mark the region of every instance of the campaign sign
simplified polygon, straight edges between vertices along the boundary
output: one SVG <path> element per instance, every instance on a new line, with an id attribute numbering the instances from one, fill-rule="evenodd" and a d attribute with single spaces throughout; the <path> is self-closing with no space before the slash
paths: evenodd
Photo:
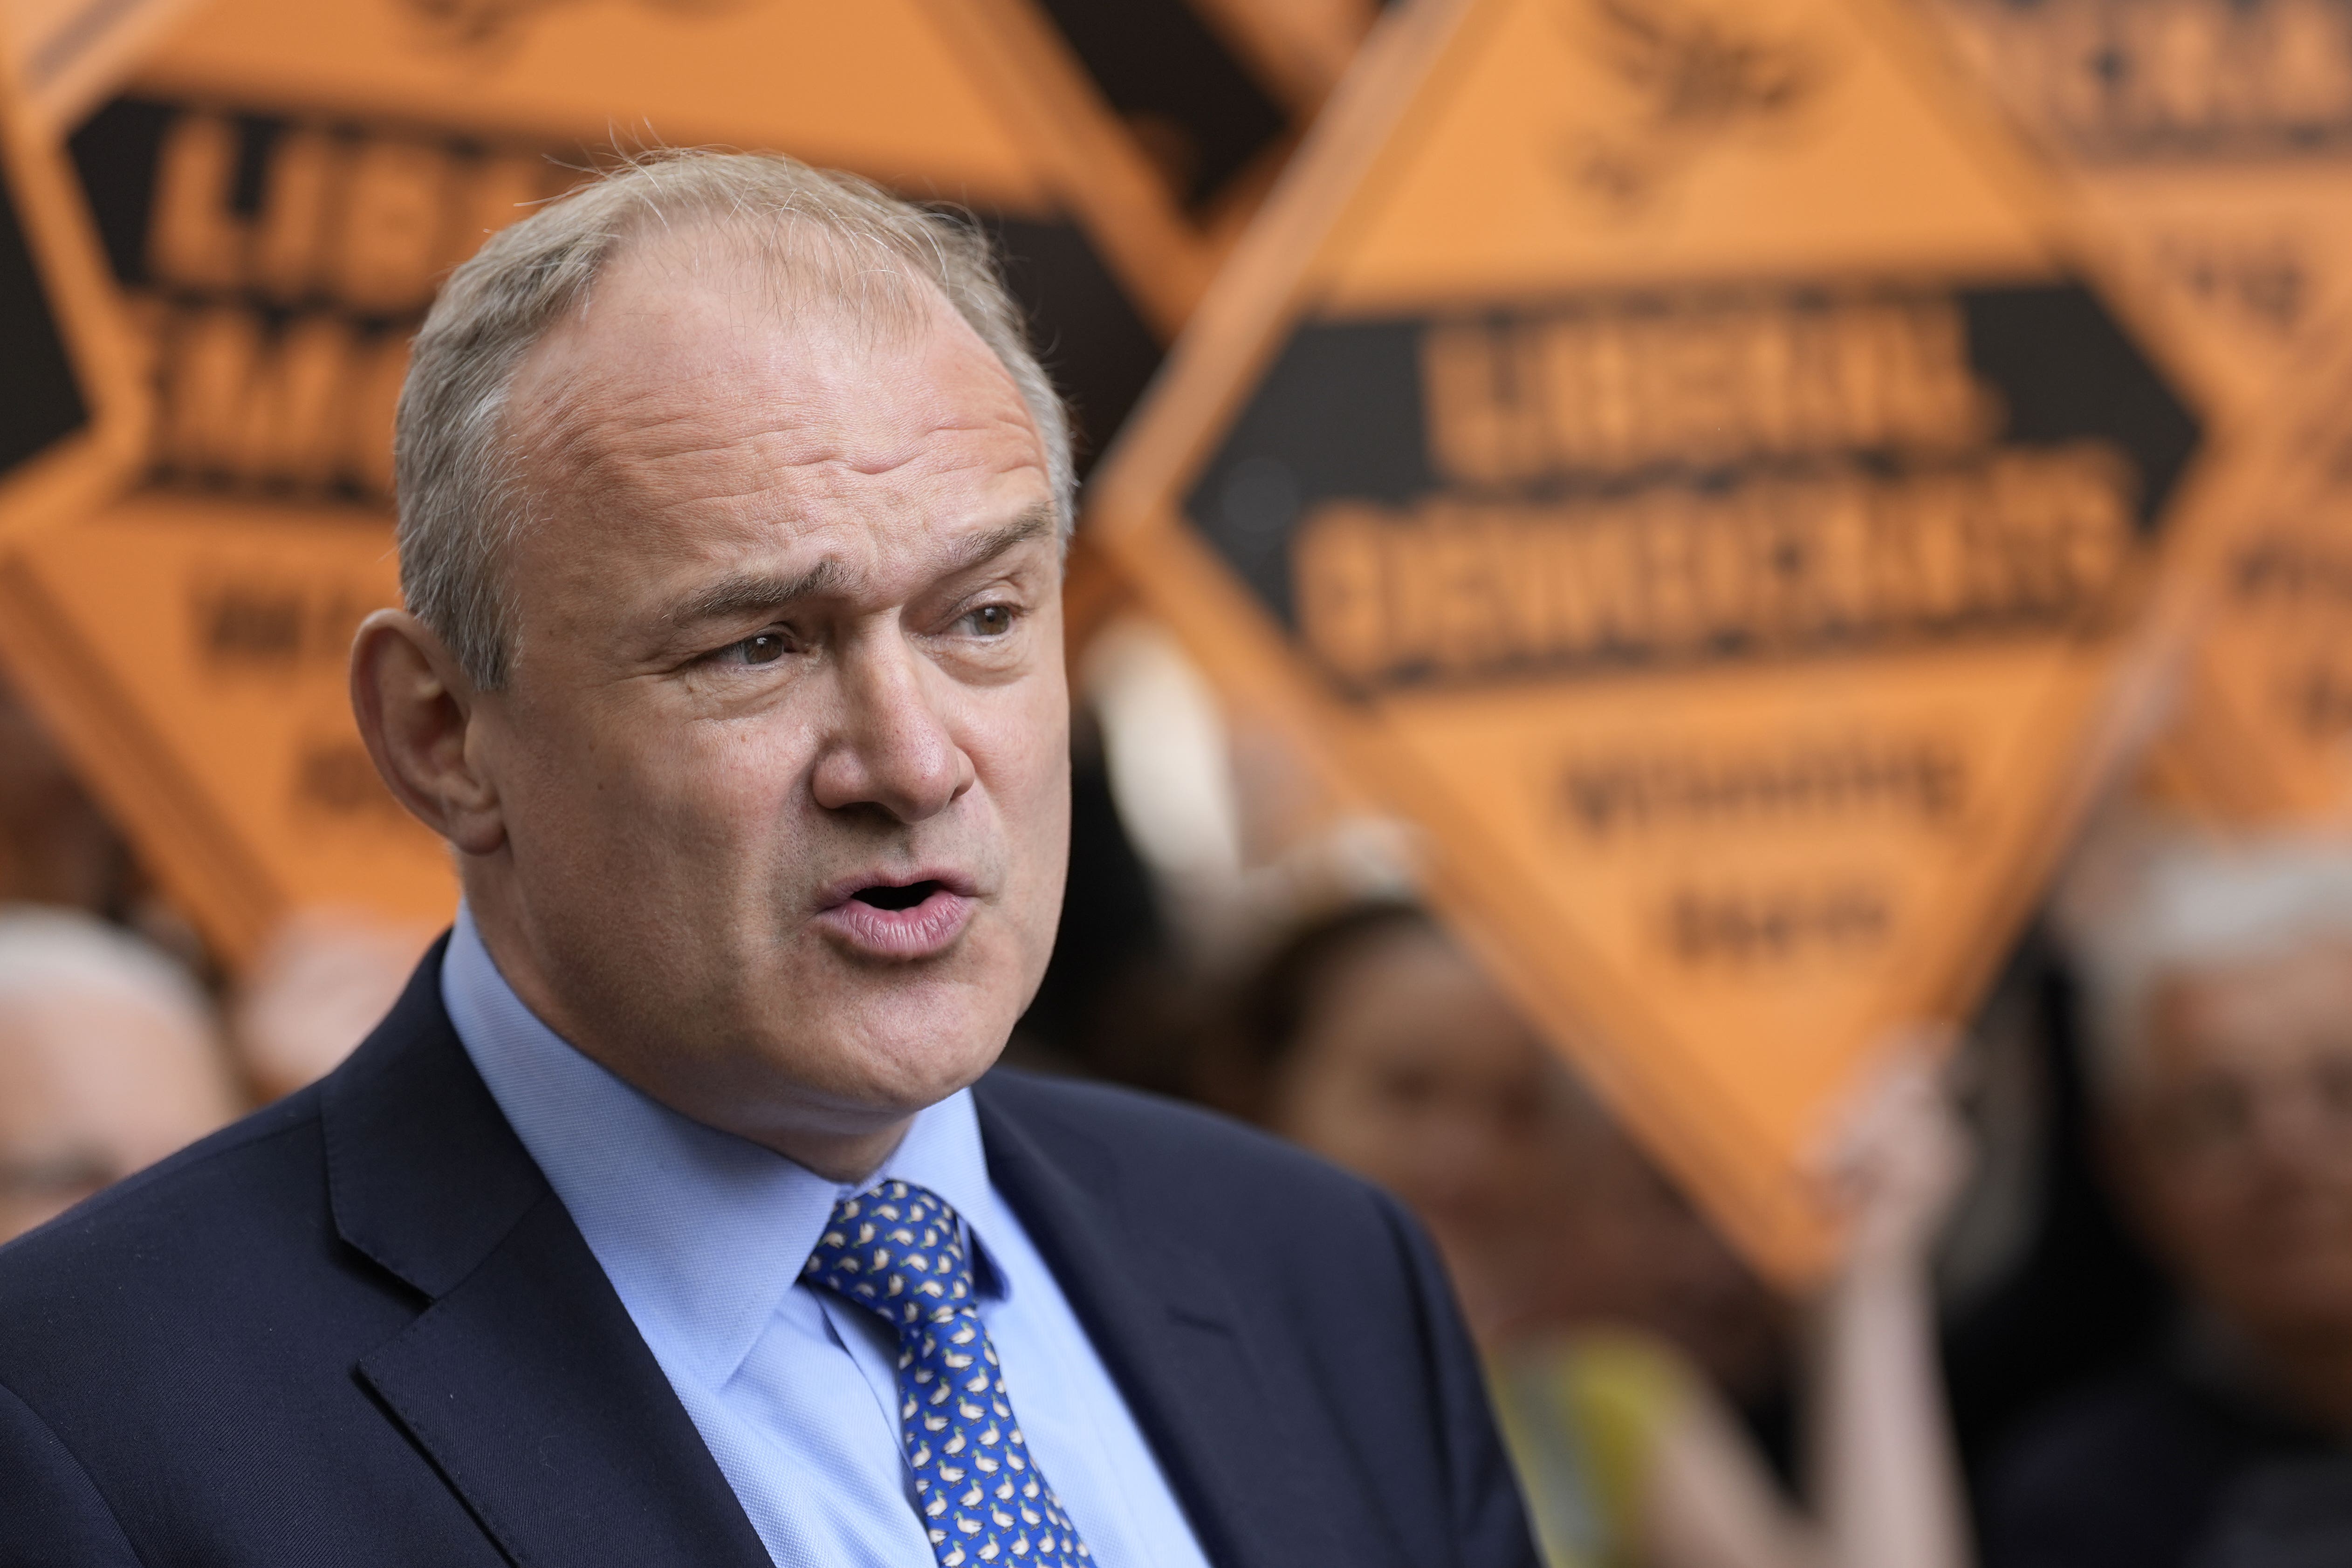
<path id="1" fill-rule="evenodd" d="M 1243 28 L 1207 10 L 1201 0 L 1035 0 L 1085 73 L 1146 154 L 1191 224 L 1227 245 L 1295 145 L 1297 123 L 1310 116 L 1321 95 L 1297 85 L 1287 52 L 1278 52 L 1286 5 L 1265 6 L 1265 26 Z"/>
<path id="2" fill-rule="evenodd" d="M 2218 621 L 2189 673 L 2177 718 L 2154 757 L 2156 774 L 2187 805 L 2230 819 L 2343 818 L 2352 811 L 2345 768 L 2352 731 L 2341 663 L 2331 648 L 2334 562 L 2352 550 L 2352 531 L 2326 469 L 2308 451 L 2335 415 L 2343 381 L 2322 368 L 2352 325 L 2352 6 L 2342 0 L 1938 0 L 1963 57 L 2072 176 L 2114 232 L 2219 394 L 2247 411 L 2251 423 L 2295 435 L 2266 447 L 2288 465 L 2281 494 L 2263 497 L 2239 559 L 2227 570 Z"/>
<path id="3" fill-rule="evenodd" d="M 2155 756 L 2155 789 L 2193 811 L 2238 824 L 2352 821 L 2352 358 L 2339 355 L 2333 364 L 2311 366 L 2289 379 L 2269 421 L 2251 434 L 2247 463 L 2263 475 L 2218 570 L 2212 608 L 2200 626 L 2172 725 Z"/>
<path id="4" fill-rule="evenodd" d="M 195 0 L 0 0 L 0 39 L 12 57 L 12 80 L 27 121 L 39 134 L 58 136 L 107 95 L 147 47 L 194 4 Z"/>
<path id="5" fill-rule="evenodd" d="M 1318 106 L 1345 71 L 1376 18 L 1393 0 L 1181 0 L 1283 100 L 1309 112 Z"/>
<path id="6" fill-rule="evenodd" d="M 1138 392 L 1207 275 L 1199 234 L 1039 16 L 1009 0 L 862 0 L 854 6 L 789 0 L 203 0 L 72 137 L 70 146 L 148 359 L 157 412 L 140 483 L 114 503 L 26 544 L 14 604 L 27 684 L 74 692 L 101 739 L 75 748 L 119 819 L 225 954 L 243 956 L 291 905 L 355 904 L 403 920 L 445 917 L 455 896 L 446 855 L 376 781 L 347 713 L 345 656 L 359 619 L 399 599 L 391 536 L 390 424 L 410 338 L 439 280 L 494 230 L 572 184 L 616 143 L 772 148 L 969 209 L 1001 238 L 1016 290 L 1034 307 L 1042 350 L 1097 444 Z"/>
<path id="7" fill-rule="evenodd" d="M 134 465 L 141 440 L 143 392 L 89 217 L 63 161 L 6 79 L 0 79 L 0 551 L 14 538 L 102 494 Z"/>
<path id="8" fill-rule="evenodd" d="M 143 440 L 145 392 L 97 239 L 71 174 L 5 70 L 0 70 L 0 678 L 26 688 L 52 727 L 65 732 L 81 721 L 72 671 L 38 691 L 27 677 L 34 630 L 23 607 L 29 576 L 18 546 L 117 490 L 137 468 Z M 14 66 L 0 51 L 0 68 Z"/>
<path id="9" fill-rule="evenodd" d="M 2352 6 L 2342 0 L 1928 0 L 1958 46 L 1958 55 L 2079 187 L 2175 325 L 2172 329 L 2223 396 L 2258 402 L 2317 331 L 2339 331 L 2352 310 Z"/>
<path id="10" fill-rule="evenodd" d="M 2089 263 L 1997 118 L 1954 96 L 1916 21 L 1887 6 L 1822 0 L 1442 0 L 1410 9 L 1377 34 L 1288 179 L 1202 304 L 1162 380 L 1097 477 L 1092 527 L 1135 585 L 1234 690 L 1286 711 L 1340 771 L 1420 823 L 1434 852 L 1435 895 L 1538 1019 L 1761 1264 L 1796 1280 L 1831 1257 L 1834 1229 L 1804 1163 L 1891 1027 L 1962 1010 L 2001 953 L 2123 730 L 2159 642 L 2178 635 L 2213 429 Z"/>

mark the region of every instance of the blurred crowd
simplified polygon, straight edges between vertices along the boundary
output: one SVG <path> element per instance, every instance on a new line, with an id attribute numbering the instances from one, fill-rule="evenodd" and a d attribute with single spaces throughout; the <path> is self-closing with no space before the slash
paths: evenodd
<path id="1" fill-rule="evenodd" d="M 331 1070 L 391 1006 L 432 934 L 386 924 L 359 910 L 310 909 L 291 915 L 241 975 L 228 977 L 192 925 L 164 897 L 21 701 L 0 681 L 0 1242 L 51 1218 L 84 1197 Z"/>
<path id="2" fill-rule="evenodd" d="M 2119 807 L 2101 821 L 1979 1017 L 1900 1037 L 1821 1146 L 1815 1175 L 1850 1237 L 1840 1269 L 1799 1299 L 1760 1281 L 1415 896 L 1412 840 L 1307 779 L 1244 714 L 1223 713 L 1152 628 L 1113 625 L 1077 672 L 1087 710 L 1076 752 L 1072 878 L 1059 951 L 1010 1059 L 1185 1096 L 1307 1146 L 1398 1194 L 1429 1228 L 1465 1306 L 1548 1558 L 1556 1568 L 1731 1568 L 1786 1564 L 1922 1568 L 2271 1568 L 2352 1560 L 2352 846 L 2309 835 L 2233 839 Z M 0 691 L 0 1240 L 31 1228 L 230 1120 L 328 1071 L 388 1007 L 431 936 L 341 910 L 300 911 L 254 962 L 228 974 L 157 888 L 26 713 Z"/>

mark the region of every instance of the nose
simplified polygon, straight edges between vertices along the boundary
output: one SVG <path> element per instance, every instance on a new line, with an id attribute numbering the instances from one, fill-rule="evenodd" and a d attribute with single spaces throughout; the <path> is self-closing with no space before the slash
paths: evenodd
<path id="1" fill-rule="evenodd" d="M 908 824 L 925 820 L 946 809 L 976 781 L 973 763 L 956 742 L 923 661 L 894 630 L 855 640 L 845 647 L 838 664 L 839 705 L 835 728 L 817 761 L 813 782 L 817 804 L 835 811 L 874 807 Z"/>

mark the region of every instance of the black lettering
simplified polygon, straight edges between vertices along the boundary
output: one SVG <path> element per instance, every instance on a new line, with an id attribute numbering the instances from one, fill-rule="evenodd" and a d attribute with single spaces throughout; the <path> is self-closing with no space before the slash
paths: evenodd
<path id="1" fill-rule="evenodd" d="M 311 742 L 299 756 L 293 779 L 296 808 L 346 821 L 373 820 L 408 824 L 413 821 L 385 788 L 364 747 L 355 738 Z"/>
<path id="2" fill-rule="evenodd" d="M 2285 698 L 2298 730 L 2313 744 L 2332 746 L 2352 731 L 2352 674 L 2327 662 L 2305 666 L 2286 683 Z"/>
<path id="3" fill-rule="evenodd" d="M 143 136 L 117 151 L 149 161 L 144 172 L 109 168 L 110 186 L 145 192 L 143 220 L 116 222 L 126 246 L 134 232 L 143 238 L 124 280 L 142 316 L 153 324 L 158 403 L 152 478 L 168 486 L 383 506 L 390 502 L 390 413 L 407 343 L 440 278 L 487 235 L 572 177 L 557 163 L 526 148 L 487 149 L 472 140 L 332 120 L 235 115 L 184 105 L 131 102 L 108 111 L 139 110 Z"/>
<path id="4" fill-rule="evenodd" d="M 194 617 L 203 662 L 224 672 L 286 673 L 306 668 L 341 669 L 359 623 L 379 602 L 341 583 L 318 583 L 243 577 L 201 579 L 193 591 Z"/>
<path id="5" fill-rule="evenodd" d="M 2277 532 L 2256 539 L 2242 549 L 2232 562 L 2228 580 L 2233 600 L 2249 613 L 2282 611 L 2352 611 L 2352 556 L 2310 538 Z"/>
<path id="6" fill-rule="evenodd" d="M 1841 467 L 1698 486 L 1668 481 L 1622 494 L 1550 501 L 1436 497 L 1407 511 L 1342 502 L 1312 509 L 1294 538 L 1291 574 L 1304 641 L 1331 674 L 1356 688 L 1794 656 L 1964 635 L 2063 632 L 2104 604 L 2132 552 L 2134 495 L 2123 463 L 2105 445 L 2088 443 L 2053 449 L 1998 449 L 1984 458 L 1909 473 Z"/>
<path id="7" fill-rule="evenodd" d="M 1861 819 L 1893 819 L 1939 831 L 1957 824 L 1967 802 L 1967 768 L 1958 747 L 1929 737 L 1879 736 L 1834 740 L 1797 739 L 1708 751 L 1683 748 L 1569 758 L 1559 768 L 1559 799 L 1569 824 L 1587 838 L 1602 839 L 1661 829 L 1722 829 L 1744 831 L 1803 822 L 1842 823 Z"/>
<path id="8" fill-rule="evenodd" d="M 1975 34 L 1989 78 L 2084 157 L 2098 162 L 2214 161 L 2303 155 L 2352 144 L 2352 8 L 2340 0 L 1965 0 L 1956 8 Z"/>
<path id="9" fill-rule="evenodd" d="M 1881 891 L 1857 883 L 1767 889 L 1678 889 L 1669 899 L 1664 929 L 1669 949 L 1679 962 L 1692 967 L 1782 966 L 1815 957 L 1844 958 L 1882 946 L 1891 925 L 1891 914 Z"/>

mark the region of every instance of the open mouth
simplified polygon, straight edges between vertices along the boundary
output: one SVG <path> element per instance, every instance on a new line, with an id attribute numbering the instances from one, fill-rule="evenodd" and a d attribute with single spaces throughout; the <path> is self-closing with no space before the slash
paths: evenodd
<path id="1" fill-rule="evenodd" d="M 904 883 L 875 883 L 856 888 L 817 917 L 850 951 L 870 958 L 898 960 L 929 957 L 953 947 L 978 904 L 975 894 L 945 878 L 926 878 Z"/>
<path id="2" fill-rule="evenodd" d="M 854 900 L 877 909 L 892 912 L 905 911 L 920 905 L 943 885 L 936 880 L 925 880 L 903 885 L 878 884 L 859 889 L 851 896 Z"/>

